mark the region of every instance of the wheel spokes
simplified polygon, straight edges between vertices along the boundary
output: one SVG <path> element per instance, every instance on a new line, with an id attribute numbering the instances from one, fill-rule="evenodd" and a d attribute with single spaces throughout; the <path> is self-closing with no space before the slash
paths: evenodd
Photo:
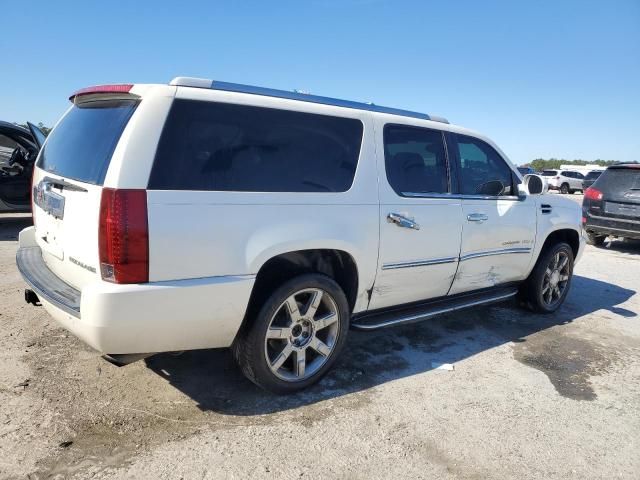
<path id="1" fill-rule="evenodd" d="M 281 352 L 276 358 L 271 365 L 271 370 L 277 371 L 289 357 L 293 350 L 292 344 L 288 342 Z"/>
<path id="2" fill-rule="evenodd" d="M 297 322 L 301 317 L 296 299 L 295 300 L 295 294 L 287 298 L 286 302 L 285 302 L 288 315 L 292 322 L 293 323 Z"/>
<path id="3" fill-rule="evenodd" d="M 294 372 L 297 377 L 304 377 L 305 373 L 306 365 L 306 349 L 296 350 L 296 360 L 294 366 Z"/>
<path id="4" fill-rule="evenodd" d="M 338 316 L 337 314 L 333 312 L 321 318 L 314 321 L 314 324 L 316 331 L 320 330 L 329 326 L 336 322 L 338 320 Z"/>
<path id="5" fill-rule="evenodd" d="M 291 329 L 287 327 L 286 328 L 282 327 L 270 327 L 267 332 L 266 339 L 285 339 L 290 337 Z"/>
<path id="6" fill-rule="evenodd" d="M 568 256 L 564 255 L 562 255 L 560 262 L 557 268 L 557 269 L 561 271 L 562 270 L 567 266 L 568 262 Z"/>
<path id="7" fill-rule="evenodd" d="M 313 292 L 309 301 L 309 304 L 304 315 L 308 320 L 313 320 L 318 308 L 319 307 L 323 297 L 323 290 L 317 290 Z"/>
<path id="8" fill-rule="evenodd" d="M 328 346 L 317 337 L 314 337 L 310 342 L 308 346 L 320 354 L 326 357 L 330 354 L 331 350 Z"/>

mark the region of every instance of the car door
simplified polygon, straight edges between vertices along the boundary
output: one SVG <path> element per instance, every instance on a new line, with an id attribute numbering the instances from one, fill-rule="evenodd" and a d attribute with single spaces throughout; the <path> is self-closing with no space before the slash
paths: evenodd
<path id="1" fill-rule="evenodd" d="M 30 200 L 31 180 L 33 169 L 33 165 L 39 149 L 28 130 L 22 127 L 4 122 L 0 122 L 0 208 L 9 211 L 27 211 L 30 207 Z"/>
<path id="2" fill-rule="evenodd" d="M 582 181 L 583 183 L 584 178 L 585 178 L 583 174 L 579 172 L 574 172 L 574 182 L 572 186 L 573 190 L 582 190 L 583 188 Z"/>
<path id="3" fill-rule="evenodd" d="M 369 307 L 375 309 L 447 295 L 456 271 L 460 245 L 462 209 L 460 198 L 451 194 L 451 175 L 442 131 L 401 124 L 389 124 L 379 119 L 376 124 L 376 147 L 378 163 L 380 210 L 380 243 L 378 269 Z"/>
<path id="4" fill-rule="evenodd" d="M 491 287 L 523 279 L 530 263 L 536 234 L 536 209 L 534 196 L 517 196 L 517 177 L 511 168 L 494 147 L 479 138 L 458 134 L 448 134 L 450 156 L 454 157 L 459 181 L 459 190 L 462 200 L 463 223 L 459 265 L 450 293 L 454 294 Z"/>

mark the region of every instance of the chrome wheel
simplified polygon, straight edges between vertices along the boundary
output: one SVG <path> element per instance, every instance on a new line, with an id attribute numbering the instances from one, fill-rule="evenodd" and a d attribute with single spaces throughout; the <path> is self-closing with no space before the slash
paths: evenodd
<path id="1" fill-rule="evenodd" d="M 267 363 L 272 373 L 282 380 L 293 382 L 307 379 L 319 370 L 326 362 L 336 346 L 339 332 L 339 311 L 335 300 L 324 290 L 317 288 L 310 288 L 301 290 L 289 296 L 277 309 L 270 321 L 265 338 L 264 352 Z"/>
<path id="2" fill-rule="evenodd" d="M 563 251 L 558 251 L 551 259 L 543 275 L 542 292 L 542 300 L 548 306 L 553 306 L 561 300 L 567 287 L 570 276 L 570 268 L 569 255 Z"/>

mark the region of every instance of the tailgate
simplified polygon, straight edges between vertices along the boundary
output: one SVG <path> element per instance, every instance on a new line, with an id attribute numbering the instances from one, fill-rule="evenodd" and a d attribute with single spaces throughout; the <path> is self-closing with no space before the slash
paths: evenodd
<path id="1" fill-rule="evenodd" d="M 98 226 L 103 182 L 114 150 L 122 133 L 137 105 L 136 99 L 110 98 L 106 96 L 93 96 L 90 101 L 75 104 L 65 115 L 48 137 L 39 155 L 33 178 L 33 215 L 37 242 L 42 251 L 43 259 L 51 271 L 63 280 L 78 289 L 101 278 L 99 264 Z"/>

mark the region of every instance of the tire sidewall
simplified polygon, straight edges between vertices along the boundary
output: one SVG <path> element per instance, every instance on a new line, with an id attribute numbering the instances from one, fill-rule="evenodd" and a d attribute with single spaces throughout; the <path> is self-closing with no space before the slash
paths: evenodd
<path id="1" fill-rule="evenodd" d="M 555 245 L 547 250 L 541 257 L 540 262 L 536 267 L 536 274 L 533 279 L 533 287 L 535 294 L 534 298 L 536 309 L 544 313 L 550 313 L 554 312 L 564 304 L 572 283 L 573 278 L 574 258 L 573 252 L 571 248 L 568 244 L 563 242 Z M 569 278 L 560 300 L 555 305 L 551 307 L 544 302 L 542 290 L 543 286 L 544 274 L 549 263 L 556 254 L 562 251 L 568 254 L 569 262 Z"/>
<path id="2" fill-rule="evenodd" d="M 270 295 L 260 310 L 249 331 L 245 348 L 250 349 L 246 353 L 250 360 L 253 376 L 252 380 L 260 386 L 275 393 L 288 393 L 301 390 L 320 380 L 332 366 L 339 356 L 345 344 L 349 327 L 349 306 L 345 295 L 341 288 L 333 279 L 321 274 L 306 274 L 294 278 L 285 283 Z M 296 292 L 309 288 L 319 288 L 326 294 L 330 295 L 336 304 L 339 314 L 339 328 L 336 343 L 326 362 L 318 371 L 308 378 L 300 381 L 290 382 L 278 378 L 270 369 L 264 354 L 264 345 L 267 329 L 273 316 L 288 297 Z"/>

